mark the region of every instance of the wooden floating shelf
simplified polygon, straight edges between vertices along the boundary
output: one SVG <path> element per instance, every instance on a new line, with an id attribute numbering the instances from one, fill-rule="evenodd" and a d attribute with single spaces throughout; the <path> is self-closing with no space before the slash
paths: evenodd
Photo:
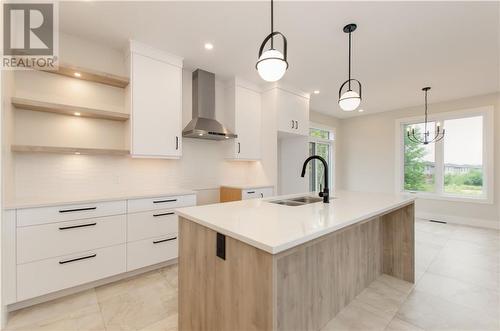
<path id="1" fill-rule="evenodd" d="M 66 64 L 59 64 L 57 70 L 47 70 L 41 69 L 42 71 L 61 75 L 83 80 L 94 82 L 112 86 L 122 88 L 126 87 L 129 83 L 129 79 L 126 77 L 120 76 L 85 68 L 70 65 Z"/>
<path id="2" fill-rule="evenodd" d="M 14 106 L 18 108 L 36 111 L 55 113 L 67 115 L 71 115 L 80 114 L 76 116 L 113 120 L 120 121 L 125 121 L 129 119 L 129 114 L 115 112 L 97 109 L 74 106 L 54 103 L 14 97 L 10 100 Z"/>
<path id="3" fill-rule="evenodd" d="M 122 156 L 130 154 L 129 150 L 121 149 L 108 149 L 90 148 L 68 147 L 42 146 L 30 145 L 11 145 L 11 151 L 15 152 L 38 153 L 46 153 L 69 154 L 97 155 L 111 155 Z"/>

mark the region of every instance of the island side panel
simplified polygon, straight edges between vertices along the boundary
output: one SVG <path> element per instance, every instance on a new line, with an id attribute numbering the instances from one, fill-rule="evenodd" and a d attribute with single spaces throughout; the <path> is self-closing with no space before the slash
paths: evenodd
<path id="1" fill-rule="evenodd" d="M 179 216 L 179 330 L 219 330 L 223 331 L 246 330 L 273 330 L 273 269 L 273 258 L 270 254 L 232 238 L 226 236 L 226 260 L 216 257 L 216 232 Z"/>
<path id="2" fill-rule="evenodd" d="M 364 289 L 382 273 L 382 233 L 380 218 L 374 218 L 322 237 L 284 252 L 276 256 L 276 329 L 285 331 L 296 330 L 319 330 Z"/>
<path id="3" fill-rule="evenodd" d="M 382 216 L 383 240 L 384 244 L 383 255 L 383 272 L 387 274 L 413 283 L 415 279 L 415 253 L 414 230 L 414 205 L 413 203 Z"/>

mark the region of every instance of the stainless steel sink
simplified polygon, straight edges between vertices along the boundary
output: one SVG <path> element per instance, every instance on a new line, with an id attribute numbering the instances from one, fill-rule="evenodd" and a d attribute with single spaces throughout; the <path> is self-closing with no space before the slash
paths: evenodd
<path id="1" fill-rule="evenodd" d="M 292 201 L 297 202 L 305 204 L 314 203 L 318 202 L 323 201 L 323 198 L 317 197 L 307 196 L 303 196 L 305 197 L 301 197 L 292 199 L 289 200 Z"/>
<path id="2" fill-rule="evenodd" d="M 323 199 L 318 197 L 308 196 L 305 196 L 301 197 L 294 198 L 279 200 L 270 201 L 268 202 L 281 205 L 292 206 L 299 206 L 307 204 L 316 203 L 322 201 Z"/>

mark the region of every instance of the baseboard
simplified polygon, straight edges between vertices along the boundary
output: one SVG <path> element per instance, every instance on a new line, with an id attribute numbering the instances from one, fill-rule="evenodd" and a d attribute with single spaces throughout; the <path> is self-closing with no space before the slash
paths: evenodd
<path id="1" fill-rule="evenodd" d="M 31 306 L 63 297 L 96 287 L 114 282 L 138 275 L 147 272 L 177 263 L 177 258 L 169 261 L 157 264 L 117 275 L 102 279 L 89 283 L 51 293 L 38 297 L 14 303 L 7 306 L 7 312 L 13 312 L 13 311 Z"/>
<path id="2" fill-rule="evenodd" d="M 429 220 L 434 220 L 441 221 L 452 224 L 466 225 L 467 226 L 484 228 L 495 229 L 500 229 L 500 222 L 498 221 L 489 220 L 473 218 L 456 216 L 431 213 L 421 212 L 417 212 L 415 216 L 418 218 Z"/>

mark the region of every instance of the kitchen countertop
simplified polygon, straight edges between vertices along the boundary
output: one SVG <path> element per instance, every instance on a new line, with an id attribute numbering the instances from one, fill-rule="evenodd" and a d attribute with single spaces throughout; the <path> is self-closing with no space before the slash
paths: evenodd
<path id="1" fill-rule="evenodd" d="M 221 187 L 225 187 L 235 189 L 247 190 L 250 189 L 269 188 L 274 188 L 274 185 L 264 185 L 266 184 L 260 185 L 243 184 L 241 185 L 221 185 Z"/>
<path id="2" fill-rule="evenodd" d="M 33 208 L 74 204 L 83 204 L 90 203 L 111 201 L 136 199 L 158 197 L 167 196 L 196 194 L 195 191 L 183 189 L 172 189 L 168 190 L 151 192 L 140 192 L 117 194 L 108 194 L 104 196 L 88 196 L 77 199 L 62 199 L 60 198 L 36 199 L 17 200 L 13 202 L 6 202 L 4 208 L 5 209 L 12 209 Z"/>
<path id="3" fill-rule="evenodd" d="M 272 254 L 276 254 L 324 235 L 378 215 L 383 214 L 413 202 L 416 198 L 393 194 L 352 192 L 348 191 L 336 191 L 333 199 L 327 204 L 321 202 L 297 206 L 288 206 L 269 203 L 271 201 L 308 195 L 318 196 L 315 194 L 307 193 L 261 199 L 255 199 L 201 206 L 181 208 L 176 210 L 177 214 L 194 222 L 263 250 Z"/>

